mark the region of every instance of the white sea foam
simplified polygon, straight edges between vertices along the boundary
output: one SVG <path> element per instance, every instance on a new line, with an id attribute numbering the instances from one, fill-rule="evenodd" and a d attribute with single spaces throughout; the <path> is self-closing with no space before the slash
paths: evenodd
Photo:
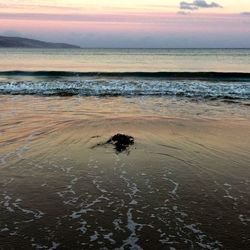
<path id="1" fill-rule="evenodd" d="M 242 224 L 246 225 L 250 224 L 250 218 L 245 215 L 240 214 L 238 218 L 239 218 L 239 219 L 242 223 Z"/>
<path id="2" fill-rule="evenodd" d="M 130 208 L 127 213 L 127 228 L 129 229 L 130 233 L 129 237 L 125 240 L 123 242 L 125 243 L 119 248 L 121 249 L 125 249 L 128 247 L 131 249 L 140 250 L 144 249 L 142 248 L 136 243 L 139 241 L 139 237 L 137 235 L 137 231 L 142 229 L 143 225 L 137 223 L 133 220 L 133 216 L 132 212 L 133 210 L 134 209 Z"/>
<path id="3" fill-rule="evenodd" d="M 213 81 L 215 82 L 196 80 L 173 80 L 141 79 L 121 79 L 93 79 L 59 80 L 53 80 L 43 81 L 39 80 L 33 81 L 12 81 L 0 82 L 0 94 L 10 94 L 45 95 L 73 95 L 92 96 L 115 95 L 127 96 L 142 95 L 156 95 L 179 96 L 191 97 L 210 98 L 225 98 L 246 99 L 250 99 L 250 86 L 249 82 L 242 81 Z"/>
<path id="4" fill-rule="evenodd" d="M 60 245 L 60 244 L 56 242 L 52 242 L 52 247 L 49 248 L 49 250 L 53 250 L 57 249 Z"/>
<path id="5" fill-rule="evenodd" d="M 177 191 L 179 186 L 179 183 L 176 182 L 169 178 L 165 177 L 166 178 L 162 178 L 170 182 L 174 185 L 174 189 L 173 187 L 172 191 L 170 191 L 170 193 L 176 196 L 177 195 Z"/>

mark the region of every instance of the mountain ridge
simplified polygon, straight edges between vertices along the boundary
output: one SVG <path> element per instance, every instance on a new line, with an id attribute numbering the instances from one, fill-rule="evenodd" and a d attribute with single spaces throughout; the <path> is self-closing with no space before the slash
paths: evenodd
<path id="1" fill-rule="evenodd" d="M 57 43 L 47 42 L 39 40 L 21 37 L 11 36 L 4 36 L 0 35 L 0 48 L 56 48 L 82 48 L 80 47 L 75 45 L 64 43 Z"/>

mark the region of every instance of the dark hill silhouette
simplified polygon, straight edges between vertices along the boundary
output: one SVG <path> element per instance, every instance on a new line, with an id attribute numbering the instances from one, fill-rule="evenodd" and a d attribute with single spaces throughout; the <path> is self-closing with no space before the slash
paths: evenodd
<path id="1" fill-rule="evenodd" d="M 46 42 L 38 40 L 30 39 L 26 38 L 16 37 L 0 36 L 0 48 L 80 48 L 79 46 L 63 43 L 56 43 Z"/>

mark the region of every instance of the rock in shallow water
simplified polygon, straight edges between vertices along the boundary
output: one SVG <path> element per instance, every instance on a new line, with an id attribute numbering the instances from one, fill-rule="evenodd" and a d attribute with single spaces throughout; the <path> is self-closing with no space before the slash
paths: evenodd
<path id="1" fill-rule="evenodd" d="M 110 139 L 103 143 L 99 143 L 91 148 L 94 148 L 98 146 L 103 146 L 109 144 L 114 145 L 115 147 L 116 152 L 119 153 L 123 152 L 123 151 L 127 150 L 128 147 L 134 144 L 134 138 L 131 136 L 126 135 L 124 134 L 120 134 L 118 133 L 110 138 Z"/>
<path id="2" fill-rule="evenodd" d="M 110 144 L 114 145 L 117 152 L 121 152 L 125 151 L 128 147 L 134 144 L 134 138 L 131 136 L 130 136 L 123 134 L 117 134 L 113 136 L 104 144 Z"/>

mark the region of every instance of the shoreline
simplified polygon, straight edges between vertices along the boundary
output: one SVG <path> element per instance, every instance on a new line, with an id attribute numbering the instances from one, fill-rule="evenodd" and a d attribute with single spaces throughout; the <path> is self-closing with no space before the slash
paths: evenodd
<path id="1" fill-rule="evenodd" d="M 3 141 L 0 148 L 1 161 L 0 194 L 0 231 L 1 239 L 0 248 L 7 249 L 13 247 L 24 249 L 43 247 L 48 249 L 52 247 L 98 249 L 102 247 L 113 248 L 155 249 L 168 248 L 185 249 L 190 248 L 235 249 L 239 248 L 244 249 L 249 245 L 250 218 L 249 207 L 250 175 L 249 171 L 250 157 L 250 118 L 237 106 L 234 111 L 223 106 L 216 111 L 214 106 L 206 106 L 207 111 L 200 116 L 196 114 L 205 109 L 204 103 L 199 104 L 185 101 L 181 102 L 156 98 L 141 99 L 137 98 L 53 98 L 24 96 L 1 96 L 1 117 L 0 124 Z M 93 148 L 93 145 L 105 143 L 109 138 L 118 133 L 124 133 L 134 137 L 134 143 L 125 153 L 116 154 L 113 144 Z"/>

